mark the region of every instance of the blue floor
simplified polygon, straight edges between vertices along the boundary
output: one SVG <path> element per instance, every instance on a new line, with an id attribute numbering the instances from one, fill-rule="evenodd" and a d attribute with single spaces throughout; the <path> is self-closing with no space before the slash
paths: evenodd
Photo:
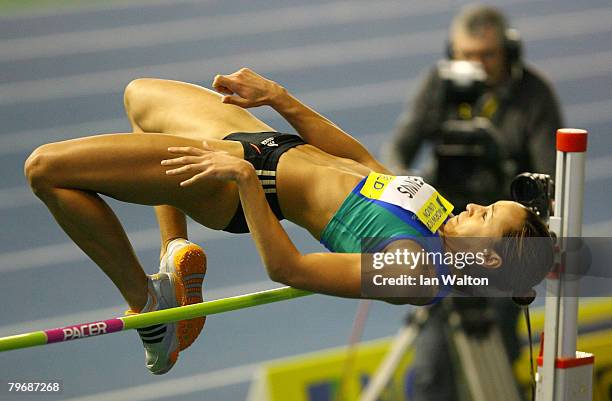
<path id="1" fill-rule="evenodd" d="M 0 336 L 114 316 L 123 312 L 119 294 L 100 272 L 64 235 L 42 204 L 27 189 L 23 175 L 23 161 L 36 146 L 51 141 L 97 133 L 127 131 L 129 127 L 122 110 L 122 90 L 130 80 L 144 75 L 184 80 L 209 86 L 214 76 L 246 65 L 281 83 L 379 154 L 382 142 L 391 138 L 397 118 L 415 91 L 422 73 L 441 56 L 448 21 L 464 2 L 384 1 L 205 1 L 173 0 L 164 2 L 125 1 L 76 9 L 60 9 L 19 16 L 0 16 L 0 220 L 3 228 L 0 232 L 0 300 Z M 250 372 L 233 368 L 346 343 L 358 302 L 319 295 L 211 317 L 201 338 L 165 377 L 152 377 L 143 366 L 143 351 L 135 333 L 118 334 L 89 340 L 9 352 L 0 357 L 0 376 L 10 380 L 63 379 L 65 391 L 58 397 L 37 396 L 35 400 L 72 399 L 245 400 L 249 384 Z M 612 6 L 607 0 L 569 1 L 494 0 L 523 34 L 528 62 L 541 68 L 557 88 L 568 126 L 587 128 L 591 134 L 585 198 L 585 234 L 605 236 L 612 231 L 612 210 L 608 207 L 612 172 L 612 138 L 607 125 L 612 121 Z M 209 265 L 206 286 L 212 295 L 223 296 L 270 286 L 250 238 L 217 233 L 193 226 L 192 233 L 208 249 Z M 149 274 L 155 270 L 158 253 L 155 219 L 150 208 L 110 202 L 124 223 Z M 370 312 L 364 338 L 371 339 L 395 334 L 408 308 L 376 303 Z M 302 252 L 323 249 L 305 231 L 287 223 L 288 231 Z M 277 129 L 289 129 L 281 119 L 267 109 L 255 113 Z M 140 392 L 140 386 L 167 382 L 165 391 Z M 232 382 L 215 379 L 222 368 L 236 373 Z"/>

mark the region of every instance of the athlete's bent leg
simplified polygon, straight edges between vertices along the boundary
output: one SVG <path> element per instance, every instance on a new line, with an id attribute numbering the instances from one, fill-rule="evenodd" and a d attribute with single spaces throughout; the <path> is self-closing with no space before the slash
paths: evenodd
<path id="1" fill-rule="evenodd" d="M 144 132 L 156 132 L 184 136 L 199 140 L 212 139 L 222 139 L 229 134 L 235 132 L 246 132 L 273 131 L 272 128 L 255 117 L 248 111 L 237 106 L 221 103 L 221 96 L 214 91 L 195 85 L 177 81 L 144 78 L 132 81 L 126 88 L 124 95 L 124 101 L 127 115 L 131 122 L 136 125 Z"/>
<path id="2" fill-rule="evenodd" d="M 144 78 L 132 81 L 126 88 L 124 95 L 125 110 L 134 132 L 154 132 L 187 137 L 198 140 L 221 139 L 233 132 L 247 132 L 270 131 L 274 130 L 245 110 L 235 106 L 221 103 L 221 95 L 202 87 L 177 81 Z M 163 257 L 169 242 L 177 238 L 187 238 L 187 227 L 184 214 L 173 206 L 162 205 L 155 207 L 156 216 L 160 227 L 161 245 L 160 257 Z"/>
<path id="3" fill-rule="evenodd" d="M 199 141 L 165 135 L 141 134 L 121 134 L 89 137 L 46 145 L 37 149 L 26 161 L 25 173 L 36 195 L 42 199 L 62 228 L 74 241 L 112 280 L 133 310 L 140 310 L 146 301 L 147 287 L 146 277 L 120 223 L 110 208 L 97 194 L 104 194 L 119 200 L 135 203 L 151 205 L 167 204 L 180 208 L 201 223 L 216 229 L 226 227 L 234 211 L 227 209 L 238 204 L 238 195 L 234 185 L 211 180 L 191 189 L 178 186 L 181 176 L 168 176 L 159 162 L 172 156 L 166 149 L 171 146 L 200 146 Z"/>

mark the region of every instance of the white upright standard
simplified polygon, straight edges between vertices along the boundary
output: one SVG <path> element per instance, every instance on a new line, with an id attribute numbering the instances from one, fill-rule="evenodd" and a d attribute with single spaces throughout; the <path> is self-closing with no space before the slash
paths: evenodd
<path id="1" fill-rule="evenodd" d="M 559 262 L 554 272 L 550 274 L 546 281 L 545 317 L 543 354 L 538 359 L 538 372 L 536 376 L 537 389 L 536 401 L 592 401 L 592 378 L 594 358 L 592 354 L 576 351 L 578 312 L 579 277 L 564 268 L 577 263 L 568 263 L 576 254 L 569 239 L 582 237 L 582 227 L 587 131 L 579 129 L 558 129 L 557 134 L 557 147 L 555 203 L 554 216 L 550 218 L 550 229 L 557 235 L 560 254 Z"/>

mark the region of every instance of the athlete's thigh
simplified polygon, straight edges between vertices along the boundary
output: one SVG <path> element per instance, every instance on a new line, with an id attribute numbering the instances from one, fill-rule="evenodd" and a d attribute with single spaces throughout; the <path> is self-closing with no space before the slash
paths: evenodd
<path id="1" fill-rule="evenodd" d="M 112 134 L 82 138 L 45 145 L 37 151 L 41 156 L 40 163 L 45 169 L 45 179 L 55 187 L 71 188 L 92 191 L 126 202 L 149 205 L 172 205 L 182 210 L 204 225 L 213 228 L 224 228 L 230 220 L 239 202 L 239 198 L 234 184 L 209 179 L 189 187 L 180 187 L 179 183 L 187 177 L 185 175 L 171 176 L 165 174 L 166 168 L 160 164 L 161 160 L 174 157 L 166 148 L 173 146 L 200 146 L 200 142 L 192 139 L 160 134 Z M 222 141 L 214 141 L 214 144 L 221 145 L 223 149 L 241 157 L 241 145 L 234 142 Z"/>
<path id="2" fill-rule="evenodd" d="M 273 129 L 255 117 L 248 111 L 237 106 L 221 103 L 221 95 L 208 89 L 195 85 L 177 81 L 143 78 L 131 82 L 127 87 L 125 93 L 125 101 L 126 111 L 131 122 L 145 132 L 157 132 L 184 136 L 199 140 L 211 138 L 221 139 L 233 132 L 246 132 L 273 131 Z"/>

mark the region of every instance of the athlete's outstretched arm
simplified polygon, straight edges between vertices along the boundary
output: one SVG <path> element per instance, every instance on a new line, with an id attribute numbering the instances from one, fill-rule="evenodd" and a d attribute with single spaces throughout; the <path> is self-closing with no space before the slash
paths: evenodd
<path id="1" fill-rule="evenodd" d="M 378 172 L 387 173 L 388 171 L 362 144 L 328 119 L 302 103 L 279 84 L 263 77 L 247 68 L 244 68 L 232 74 L 216 76 L 212 87 L 219 92 L 225 94 L 222 102 L 246 108 L 269 105 L 285 118 L 308 143 L 336 156 L 352 159 L 373 169 Z"/>

